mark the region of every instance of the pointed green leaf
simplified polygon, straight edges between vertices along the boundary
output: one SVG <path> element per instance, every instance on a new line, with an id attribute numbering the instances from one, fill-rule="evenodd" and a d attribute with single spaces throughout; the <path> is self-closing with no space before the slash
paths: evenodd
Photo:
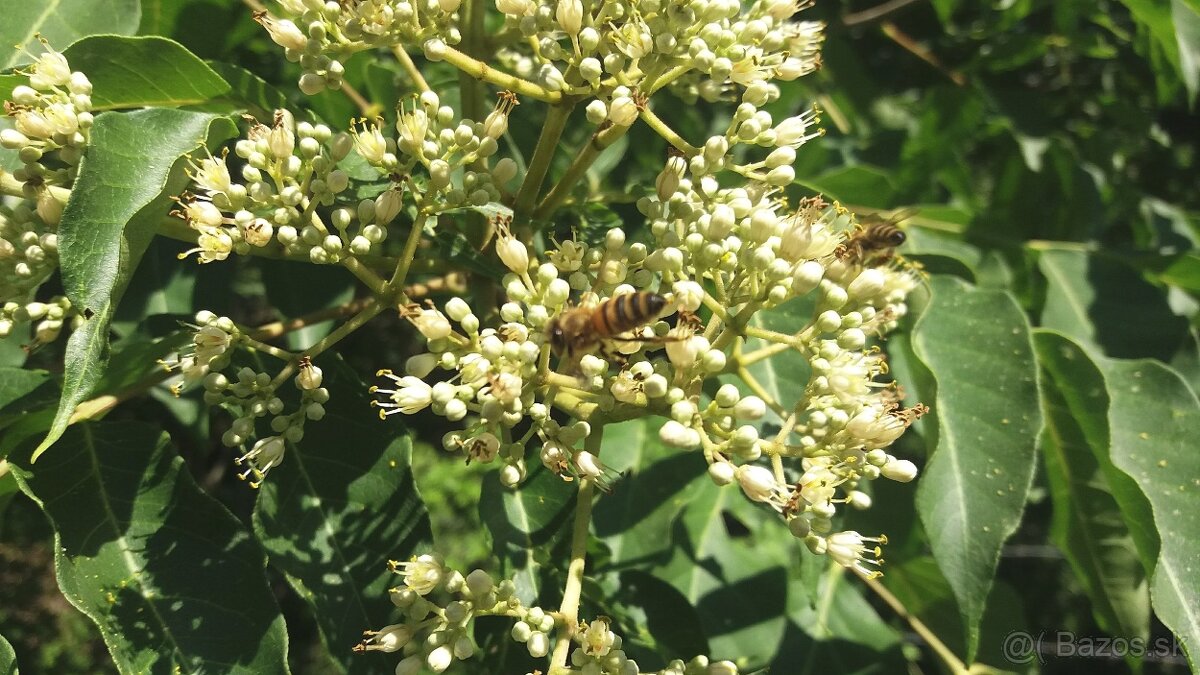
<path id="1" fill-rule="evenodd" d="M 130 37 L 111 35 L 92 35 L 72 44 L 63 52 L 74 69 L 84 70 L 93 87 L 92 97 L 93 110 L 98 111 L 125 108 L 152 107 L 176 107 L 200 104 L 230 92 L 230 85 L 200 59 L 174 40 L 156 36 Z"/>
<path id="2" fill-rule="evenodd" d="M 967 635 L 967 660 L 973 659 L 979 641 L 979 625 L 998 562 L 1001 547 L 1020 521 L 1035 466 L 1034 451 L 1041 420 L 1037 394 L 1037 372 L 1026 318 L 1015 300 L 1008 293 L 973 288 L 955 278 L 933 277 L 930 281 L 932 300 L 913 331 L 913 348 L 936 380 L 936 399 L 931 404 L 936 425 L 937 447 L 921 478 L 917 496 L 919 513 L 928 533 L 932 550 L 957 599 Z"/>
<path id="3" fill-rule="evenodd" d="M 1105 476 L 1109 444 L 1107 412 L 1110 400 L 1101 374 L 1081 347 L 1062 335 L 1040 330 L 1034 336 L 1042 372 L 1041 387 L 1046 425 L 1041 446 L 1054 508 L 1051 535 L 1056 545 L 1062 550 L 1091 601 L 1098 625 L 1111 635 L 1146 638 L 1149 633 L 1149 599 L 1147 574 L 1131 531 L 1122 518 L 1121 506 Z M 1141 504 L 1138 510 L 1149 515 L 1143 498 L 1133 490 Z"/>
<path id="4" fill-rule="evenodd" d="M 77 404 L 91 392 L 104 368 L 108 343 L 108 330 L 115 308 L 153 234 L 152 225 L 168 212 L 169 196 L 180 191 L 186 182 L 183 156 L 209 143 L 230 137 L 237 131 L 226 117 L 168 109 L 149 109 L 127 114 L 111 112 L 97 116 L 88 150 L 59 225 L 59 249 L 64 288 L 70 300 L 86 319 L 67 340 L 62 398 L 53 427 L 35 454 L 35 459 L 63 433 Z"/>
<path id="5" fill-rule="evenodd" d="M 19 671 L 15 651 L 9 642 L 2 636 L 0 636 L 0 675 L 19 675 Z"/>
<path id="6" fill-rule="evenodd" d="M 125 422 L 74 426 L 65 434 L 59 451 L 32 466 L 27 443 L 11 460 L 22 490 L 43 508 L 55 531 L 55 563 L 59 584 L 68 600 L 96 623 L 121 672 L 168 672 L 287 673 L 285 625 L 266 580 L 264 554 L 244 528 L 225 508 L 199 490 L 179 457 L 169 450 L 166 436 L 150 425 Z"/>
<path id="7" fill-rule="evenodd" d="M 351 647 L 361 639 L 362 632 L 393 623 L 395 611 L 387 589 L 398 584 L 400 579 L 388 569 L 388 559 L 406 560 L 431 546 L 430 520 L 412 479 L 410 464 L 412 445 L 408 431 L 394 418 L 382 423 L 370 405 L 365 386 L 342 361 L 323 361 L 325 385 L 334 391 L 323 420 L 307 424 L 302 442 L 289 448 L 282 465 L 272 470 L 261 489 L 254 513 L 254 528 L 273 566 L 283 571 L 300 596 L 310 603 L 330 655 L 348 672 L 374 672 L 379 662 L 351 653 Z"/>
<path id="8" fill-rule="evenodd" d="M 1123 361 L 1105 359 L 1098 364 L 1104 375 L 1111 401 L 1108 415 L 1112 463 L 1136 482 L 1150 502 L 1161 545 L 1151 584 L 1152 603 L 1156 614 L 1182 641 L 1194 671 L 1200 643 L 1200 588 L 1195 581 L 1200 566 L 1200 511 L 1196 507 L 1200 485 L 1200 455 L 1196 451 L 1200 430 L 1200 401 L 1179 375 L 1161 363 L 1149 360 Z"/>
<path id="9" fill-rule="evenodd" d="M 643 418 L 605 427 L 601 456 L 607 466 L 623 474 L 610 494 L 599 500 L 593 510 L 593 522 L 596 535 L 605 542 L 609 549 L 608 564 L 618 568 L 654 560 L 664 561 L 670 556 L 672 526 L 688 498 L 686 488 L 690 479 L 704 471 L 703 463 L 693 455 L 666 448 L 659 439 L 657 430 L 663 424 L 661 419 Z"/>
<path id="10" fill-rule="evenodd" d="M 816 604 L 810 603 L 803 593 L 788 593 L 788 625 L 785 639 L 773 661 L 771 672 L 805 675 L 824 673 L 884 674 L 904 671 L 904 660 L 899 650 L 900 642 L 898 633 L 884 622 L 863 596 L 863 586 L 841 567 L 828 567 L 820 577 Z"/>
<path id="11" fill-rule="evenodd" d="M 1062 332 L 1109 356 L 1121 358 L 1152 357 L 1168 361 L 1180 347 L 1187 330 L 1187 321 L 1172 312 L 1164 292 L 1145 281 L 1136 270 L 1110 258 L 1072 250 L 1052 249 L 1039 252 L 1038 265 L 1047 280 L 1046 296 L 1040 322 L 1042 327 Z"/>
<path id="12" fill-rule="evenodd" d="M 534 603 L 542 592 L 542 576 L 547 552 L 569 536 L 572 508 L 576 500 L 577 488 L 575 483 L 567 483 L 538 463 L 518 489 L 510 489 L 501 485 L 496 472 L 491 472 L 484 477 L 479 504 L 480 517 L 493 539 L 493 552 L 502 562 L 505 575 L 511 577 L 523 602 Z"/>
<path id="13" fill-rule="evenodd" d="M 668 560 L 658 556 L 640 562 L 639 567 L 672 585 L 696 608 L 714 659 L 744 659 L 750 664 L 764 666 L 772 659 L 783 637 L 786 621 L 789 559 L 795 555 L 795 542 L 771 512 L 749 502 L 735 486 L 717 487 L 708 476 L 701 457 L 681 454 L 661 461 L 678 467 L 680 473 L 668 480 L 683 484 L 678 505 L 665 503 L 664 508 L 682 508 L 670 532 Z M 633 512 L 634 519 L 622 531 L 626 539 L 661 536 L 656 518 L 638 520 Z M 761 522 L 750 522 L 757 516 L 763 516 Z M 656 473 L 652 468 L 645 475 Z"/>
<path id="14" fill-rule="evenodd" d="M 5 2 L 3 21 L 0 21 L 0 70 L 27 63 L 33 60 L 21 47 L 25 47 L 36 55 L 41 53 L 40 45 L 36 45 L 35 37 L 39 34 L 45 37 L 53 47 L 60 49 L 84 36 L 101 33 L 132 34 L 137 30 L 140 18 L 140 0 L 45 0 L 41 2 Z M 79 69 L 80 65 L 72 62 L 72 68 Z"/>

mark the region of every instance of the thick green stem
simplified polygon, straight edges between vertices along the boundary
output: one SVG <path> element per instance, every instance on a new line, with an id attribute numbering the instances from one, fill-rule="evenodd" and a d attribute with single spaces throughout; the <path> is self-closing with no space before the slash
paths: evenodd
<path id="1" fill-rule="evenodd" d="M 476 59 L 485 58 L 480 44 L 483 40 L 485 8 L 484 0 L 467 0 L 462 6 L 461 26 L 463 33 L 461 48 L 469 56 Z M 483 83 L 465 70 L 459 72 L 459 83 L 463 117 L 478 121 L 483 119 L 484 104 L 484 92 Z"/>
<path id="2" fill-rule="evenodd" d="M 414 86 L 421 92 L 430 91 L 430 87 L 422 74 L 413 61 L 412 58 L 402 46 L 396 45 L 392 50 L 405 72 L 413 82 Z"/>
<path id="3" fill-rule="evenodd" d="M 412 224 L 412 229 L 409 234 L 393 275 L 387 286 L 394 291 L 398 292 L 402 290 L 405 281 L 411 269 L 423 231 L 424 223 L 424 217 L 419 214 Z"/>
<path id="4" fill-rule="evenodd" d="M 514 222 L 519 229 L 527 229 L 527 222 L 556 150 L 567 121 L 574 106 L 574 100 L 549 107 L 546 119 L 514 205 Z"/>
<path id="5" fill-rule="evenodd" d="M 577 500 L 571 546 L 571 555 L 563 597 L 559 612 L 562 619 L 562 623 L 549 668 L 550 675 L 566 672 L 566 666 L 572 640 L 579 626 L 579 606 L 586 563 L 586 555 L 595 483 L 587 479 L 581 479 Z M 585 442 L 585 449 L 595 455 L 599 454 L 602 441 L 603 426 L 596 425 Z"/>
<path id="6" fill-rule="evenodd" d="M 335 329 L 322 339 L 304 351 L 302 356 L 314 358 L 357 330 L 377 315 L 386 307 L 387 303 L 376 298 L 369 302 L 361 311 L 346 322 Z M 274 387 L 280 386 L 294 372 L 297 362 L 293 361 L 283 368 L 271 382 Z"/>
<path id="7" fill-rule="evenodd" d="M 570 192 L 600 154 L 625 134 L 629 130 L 626 126 L 613 125 L 596 132 L 589 143 L 578 153 L 564 174 L 537 208 L 535 218 L 546 218 L 566 199 Z"/>
<path id="8" fill-rule="evenodd" d="M 484 63 L 453 47 L 446 46 L 444 51 L 443 60 L 461 70 L 472 77 L 538 100 L 553 104 L 560 103 L 564 98 L 561 92 L 549 90 L 532 82 L 495 69 Z"/>
<path id="9" fill-rule="evenodd" d="M 647 107 L 645 107 L 640 111 L 641 119 L 659 135 L 670 143 L 675 148 L 689 157 L 699 154 L 700 149 L 690 144 Z"/>
<path id="10" fill-rule="evenodd" d="M 887 604 L 891 607 L 894 612 L 908 623 L 913 629 L 930 647 L 939 657 L 952 673 L 956 675 L 967 675 L 970 671 L 967 667 L 944 642 L 918 618 L 906 609 L 903 603 L 894 595 L 876 578 L 855 569 L 851 568 L 867 586 Z"/>

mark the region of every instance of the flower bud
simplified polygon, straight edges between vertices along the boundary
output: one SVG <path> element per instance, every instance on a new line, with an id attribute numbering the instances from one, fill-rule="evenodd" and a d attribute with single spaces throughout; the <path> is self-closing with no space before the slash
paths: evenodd
<path id="1" fill-rule="evenodd" d="M 659 436 L 664 444 L 685 449 L 700 447 L 701 439 L 699 432 L 690 426 L 686 426 L 674 420 L 667 420 L 660 429 Z"/>
<path id="2" fill-rule="evenodd" d="M 754 465 L 743 465 L 737 468 L 735 475 L 741 488 L 749 499 L 760 502 L 769 502 L 776 498 L 780 489 L 771 471 L 765 467 Z"/>
<path id="3" fill-rule="evenodd" d="M 307 365 L 302 364 L 296 377 L 296 384 L 301 390 L 311 391 L 320 387 L 323 379 L 323 374 L 321 368 L 306 361 Z"/>
<path id="4" fill-rule="evenodd" d="M 717 486 L 724 486 L 732 483 L 735 478 L 736 467 L 732 463 L 721 461 L 717 461 L 709 465 L 708 470 L 709 477 Z"/>
<path id="5" fill-rule="evenodd" d="M 849 285 L 846 290 L 850 299 L 859 300 L 872 297 L 878 294 L 883 290 L 886 280 L 885 274 L 881 270 L 874 268 L 869 268 L 862 271 Z"/>
<path id="6" fill-rule="evenodd" d="M 581 0 L 558 0 L 555 17 L 560 26 L 564 29 L 568 36 L 577 36 L 582 27 L 583 11 L 583 6 Z"/>
<path id="7" fill-rule="evenodd" d="M 908 460 L 893 459 L 885 464 L 881 470 L 882 475 L 892 480 L 899 482 L 910 482 L 917 476 L 918 470 L 915 464 Z"/>
<path id="8" fill-rule="evenodd" d="M 614 98 L 609 108 L 609 119 L 615 124 L 619 126 L 630 126 L 637 119 L 639 112 L 636 104 L 630 97 L 619 97 Z"/>
<path id="9" fill-rule="evenodd" d="M 528 272 L 529 263 L 529 255 L 525 244 L 510 235 L 498 237 L 496 243 L 496 252 L 505 266 L 519 274 Z"/>
<path id="10" fill-rule="evenodd" d="M 733 411 L 735 416 L 741 419 L 755 420 L 763 417 L 766 412 L 766 404 L 762 399 L 756 396 L 747 396 L 739 401 L 734 407 Z"/>
<path id="11" fill-rule="evenodd" d="M 606 105 L 603 101 L 597 99 L 590 102 L 586 107 L 585 112 L 587 120 L 594 125 L 598 125 L 604 122 L 608 117 L 608 109 Z"/>

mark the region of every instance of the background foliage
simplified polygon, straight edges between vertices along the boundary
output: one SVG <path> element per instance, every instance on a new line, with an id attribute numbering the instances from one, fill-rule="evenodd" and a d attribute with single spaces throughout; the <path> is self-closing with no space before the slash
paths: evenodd
<path id="1" fill-rule="evenodd" d="M 816 101 L 828 134 L 799 153 L 796 193 L 819 191 L 863 215 L 907 216 L 905 254 L 930 272 L 923 312 L 888 345 L 896 377 L 934 410 L 900 441 L 905 454 L 925 466 L 917 490 L 880 481 L 877 501 L 889 504 L 847 524 L 861 531 L 890 533 L 884 589 L 963 658 L 1018 671 L 1001 650 L 1010 632 L 1152 638 L 1177 637 L 1193 654 L 1200 645 L 1196 569 L 1200 569 L 1198 352 L 1200 124 L 1193 110 L 1200 84 L 1200 3 L 1195 0 L 1020 0 L 999 4 L 935 0 L 883 4 L 823 1 L 809 13 L 829 22 L 822 73 L 791 85 L 772 113 L 791 114 Z M 288 67 L 237 0 L 63 0 L 52 13 L 4 0 L 0 44 L 14 45 L 39 30 L 93 80 L 97 110 L 151 109 L 98 115 L 82 190 L 64 215 L 62 290 L 93 314 L 65 345 L 25 354 L 20 335 L 0 342 L 0 452 L 8 461 L 0 486 L 0 635 L 0 666 L 16 660 L 24 672 L 244 671 L 387 672 L 389 663 L 348 653 L 359 630 L 388 623 L 386 562 L 434 543 L 453 566 L 507 571 L 527 593 L 557 592 L 573 492 L 554 476 L 536 474 L 516 493 L 438 454 L 441 429 L 432 415 L 381 427 L 361 398 L 363 375 L 411 353 L 411 329 L 380 320 L 353 336 L 325 367 L 336 405 L 258 493 L 232 479 L 229 453 L 216 442 L 228 421 L 188 396 L 176 399 L 157 386 L 154 361 L 178 345 L 178 322 L 203 307 L 254 325 L 347 301 L 354 283 L 344 272 L 239 258 L 203 267 L 173 261 L 183 244 L 150 231 L 182 183 L 180 157 L 203 138 L 213 145 L 234 135 L 227 115 L 290 104 L 340 129 L 359 111 L 337 91 L 301 100 Z M 641 421 L 609 432 L 603 456 L 626 475 L 615 495 L 597 504 L 592 574 L 583 601 L 621 626 L 630 655 L 646 662 L 707 652 L 778 672 L 895 672 L 909 661 L 924 671 L 938 668 L 922 637 L 855 577 L 827 570 L 737 492 L 715 488 L 697 464 L 673 455 Z M 635 231 L 641 219 L 623 194 L 638 196 L 661 166 L 663 143 L 637 126 L 592 169 L 619 181 L 563 223 L 598 232 L 619 221 Z M 405 89 L 398 67 L 362 56 L 348 63 L 347 81 L 387 113 Z M 1047 653 L 1043 671 L 1184 672 L 1183 651 L 1169 657 L 1066 660 Z M 528 670 L 499 621 L 477 634 L 492 673 Z M 713 112 L 664 101 L 657 111 L 685 136 L 706 133 Z M 486 274 L 461 237 L 444 239 L 443 255 Z M 528 150 L 541 122 L 515 115 L 510 142 Z M 94 417 L 112 407 L 105 394 L 123 401 L 103 421 L 66 427 L 74 402 Z M 755 374 L 772 387 L 795 386 L 801 375 L 774 361 L 776 371 Z M 64 435 L 36 465 L 29 459 L 47 432 Z M 333 324 L 321 324 L 288 338 L 307 345 Z M 5 47 L 0 66 L 19 65 L 23 54 Z M 453 82 L 452 70 L 433 67 L 430 82 Z M 582 123 L 566 137 L 578 147 L 589 133 Z"/>

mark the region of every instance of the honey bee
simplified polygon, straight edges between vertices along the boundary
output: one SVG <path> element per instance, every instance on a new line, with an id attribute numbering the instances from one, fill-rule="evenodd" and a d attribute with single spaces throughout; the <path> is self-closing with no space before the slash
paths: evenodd
<path id="1" fill-rule="evenodd" d="M 839 258 L 848 262 L 862 264 L 876 260 L 887 261 L 893 257 L 895 248 L 903 244 L 908 237 L 897 224 L 898 220 L 886 219 L 874 214 L 863 219 L 863 223 L 841 244 L 835 249 L 835 253 Z"/>
<path id="2" fill-rule="evenodd" d="M 656 318 L 666 305 L 668 300 L 663 296 L 649 291 L 640 291 L 606 299 L 595 306 L 581 306 L 568 309 L 549 321 L 546 327 L 546 335 L 552 350 L 557 355 L 571 358 L 596 350 L 604 340 L 621 340 L 620 334 L 644 325 Z"/>

